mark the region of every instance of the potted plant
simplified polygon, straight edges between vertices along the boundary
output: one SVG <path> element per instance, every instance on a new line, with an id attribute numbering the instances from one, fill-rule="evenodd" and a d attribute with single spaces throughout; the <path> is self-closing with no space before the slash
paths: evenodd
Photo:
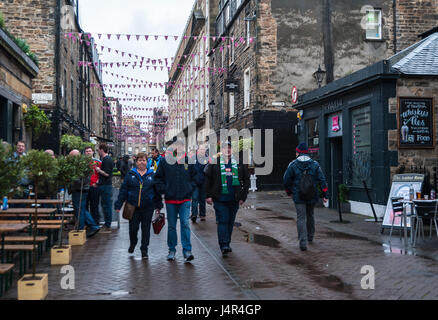
<path id="1" fill-rule="evenodd" d="M 13 148 L 7 143 L 0 140 L 0 163 L 2 164 L 0 167 L 0 191 L 1 201 L 6 195 L 9 199 L 18 188 L 18 182 L 23 175 L 23 168 L 21 162 L 13 160 Z"/>
<path id="2" fill-rule="evenodd" d="M 348 186 L 344 184 L 341 184 L 338 186 L 339 190 L 339 199 L 341 207 L 342 212 L 347 213 L 351 211 L 351 206 L 349 202 L 348 201 L 348 194 L 349 190 Z"/>
<path id="3" fill-rule="evenodd" d="M 72 182 L 77 178 L 77 169 L 75 166 L 75 157 L 61 156 L 57 159 L 58 173 L 56 179 L 57 185 L 63 187 L 64 191 L 71 187 Z M 60 236 L 58 245 L 53 247 L 51 250 L 51 265 L 63 264 L 62 265 L 70 263 L 71 259 L 71 245 L 63 245 L 63 228 L 61 228 Z M 65 195 L 65 191 L 63 196 L 62 211 L 62 217 L 61 221 L 64 221 Z"/>
<path id="4" fill-rule="evenodd" d="M 35 299 L 43 299 L 47 295 L 48 281 L 48 274 L 36 274 L 36 241 L 38 222 L 38 208 L 37 204 L 38 200 L 38 194 L 40 187 L 43 183 L 48 183 L 53 182 L 57 174 L 58 169 L 55 160 L 46 152 L 38 150 L 32 150 L 20 160 L 26 169 L 26 174 L 33 183 L 35 196 L 35 210 L 32 217 L 33 247 L 34 247 L 32 257 L 32 275 L 25 275 L 19 280 L 18 287 L 18 297 L 25 295 L 26 290 L 33 290 L 33 288 L 41 288 L 36 294 Z"/>
<path id="5" fill-rule="evenodd" d="M 50 133 L 51 129 L 51 122 L 47 116 L 44 111 L 40 110 L 36 105 L 32 105 L 25 114 L 23 119 L 25 127 L 32 133 L 32 139 L 38 139 L 44 131 L 45 132 Z"/>
<path id="6" fill-rule="evenodd" d="M 75 175 L 76 178 L 80 179 L 81 183 L 80 192 L 80 198 L 79 205 L 75 227 L 75 229 L 69 233 L 69 243 L 72 245 L 81 245 L 85 243 L 86 239 L 86 235 L 85 230 L 79 230 L 81 213 L 82 199 L 84 180 L 92 174 L 93 170 L 93 163 L 91 158 L 87 156 L 83 155 L 78 155 L 76 156 L 70 156 L 73 166 L 76 170 Z"/>
<path id="7" fill-rule="evenodd" d="M 68 153 L 69 152 L 75 149 L 80 150 L 81 150 L 84 144 L 84 143 L 81 138 L 81 137 L 73 135 L 65 134 L 63 135 L 62 135 L 60 143 L 62 148 Z"/>

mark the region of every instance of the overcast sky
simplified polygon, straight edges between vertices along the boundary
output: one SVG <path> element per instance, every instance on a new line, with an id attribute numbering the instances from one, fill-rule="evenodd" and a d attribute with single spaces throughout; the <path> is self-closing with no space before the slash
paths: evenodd
<path id="1" fill-rule="evenodd" d="M 92 33 L 98 45 L 98 50 L 101 54 L 101 46 L 106 46 L 100 57 L 102 62 L 121 62 L 136 61 L 135 57 L 122 56 L 114 52 L 115 49 L 144 57 L 158 59 L 171 58 L 175 55 L 180 39 L 169 38 L 166 42 L 162 37 L 156 40 L 152 36 L 146 41 L 143 36 L 139 42 L 134 36 L 128 41 L 126 36 L 121 36 L 119 41 L 116 36 L 109 40 L 105 35 L 99 40 L 96 34 L 100 33 L 146 35 L 170 35 L 181 36 L 185 27 L 195 0 L 79 0 L 79 17 L 81 26 L 84 31 Z M 151 67 L 149 70 L 129 67 L 130 68 L 103 68 L 110 73 L 123 75 L 150 82 L 168 82 L 168 69 L 154 71 Z M 125 89 L 115 90 L 144 96 L 159 96 L 164 95 L 164 89 L 151 87 L 146 89 Z M 103 80 L 105 84 L 128 84 L 128 81 L 103 73 Z M 155 104 L 140 102 L 122 102 L 122 104 L 141 107 L 151 107 Z M 107 96 L 127 97 L 106 91 Z M 108 47 L 112 49 L 111 53 L 107 52 Z M 151 115 L 151 111 L 146 114 Z"/>

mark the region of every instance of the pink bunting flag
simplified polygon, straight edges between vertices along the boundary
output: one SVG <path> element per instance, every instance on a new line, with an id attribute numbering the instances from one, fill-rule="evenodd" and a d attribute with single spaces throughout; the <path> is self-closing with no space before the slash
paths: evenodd
<path id="1" fill-rule="evenodd" d="M 178 39 L 178 36 L 174 36 L 175 41 L 179 40 Z"/>
<path id="2" fill-rule="evenodd" d="M 107 34 L 108 40 L 112 39 L 111 38 L 111 34 Z"/>
<path id="3" fill-rule="evenodd" d="M 131 35 L 126 35 L 128 41 L 130 41 Z"/>
<path id="4" fill-rule="evenodd" d="M 98 38 L 101 39 L 102 35 L 103 34 L 98 34 Z"/>
<path id="5" fill-rule="evenodd" d="M 155 40 L 159 40 L 158 39 L 159 36 L 155 35 L 157 36 L 154 36 Z"/>
<path id="6" fill-rule="evenodd" d="M 117 34 L 117 39 L 120 40 L 121 35 L 119 34 Z"/>
<path id="7" fill-rule="evenodd" d="M 140 38 L 140 35 L 136 35 L 137 42 Z"/>

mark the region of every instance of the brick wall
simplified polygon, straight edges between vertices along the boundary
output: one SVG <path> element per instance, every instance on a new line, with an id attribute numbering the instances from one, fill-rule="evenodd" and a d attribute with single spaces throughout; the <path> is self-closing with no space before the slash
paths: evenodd
<path id="1" fill-rule="evenodd" d="M 438 0 L 423 0 L 419 1 L 407 0 L 397 0 L 397 50 L 400 51 L 406 48 L 419 40 L 418 35 L 438 26 Z"/>
<path id="2" fill-rule="evenodd" d="M 31 50 L 37 55 L 39 62 L 39 74 L 33 81 L 33 93 L 52 93 L 55 99 L 55 30 L 55 16 L 56 0 L 0 0 L 0 12 L 2 12 L 5 19 L 5 25 L 11 33 L 15 36 L 26 40 L 29 45 Z M 53 102 L 45 107 L 52 107 L 56 104 L 54 98 Z"/>

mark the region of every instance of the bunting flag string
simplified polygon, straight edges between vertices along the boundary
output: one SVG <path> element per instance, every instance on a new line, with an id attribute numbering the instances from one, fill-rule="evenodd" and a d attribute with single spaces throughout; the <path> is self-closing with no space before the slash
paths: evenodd
<path id="1" fill-rule="evenodd" d="M 86 41 L 87 36 L 89 41 L 91 41 L 91 38 L 95 38 L 102 39 L 102 37 L 106 37 L 108 40 L 115 39 L 119 40 L 125 38 L 129 41 L 132 39 L 136 39 L 138 41 L 143 40 L 147 41 L 150 39 L 158 40 L 160 39 L 176 41 L 179 39 L 187 40 L 193 38 L 195 41 L 202 38 L 203 41 L 212 40 L 214 41 L 219 40 L 224 43 L 227 40 L 235 41 L 238 39 L 242 39 L 242 37 L 233 37 L 223 36 L 219 37 L 215 36 L 192 36 L 186 35 L 182 36 L 174 35 L 154 35 L 146 34 L 142 35 L 136 34 L 127 34 L 119 33 L 121 34 L 103 33 L 89 33 L 85 34 L 78 32 L 66 32 L 64 37 L 77 38 L 83 40 L 81 41 Z M 255 37 L 249 37 L 254 41 Z M 83 35 L 86 39 L 81 39 Z"/>

